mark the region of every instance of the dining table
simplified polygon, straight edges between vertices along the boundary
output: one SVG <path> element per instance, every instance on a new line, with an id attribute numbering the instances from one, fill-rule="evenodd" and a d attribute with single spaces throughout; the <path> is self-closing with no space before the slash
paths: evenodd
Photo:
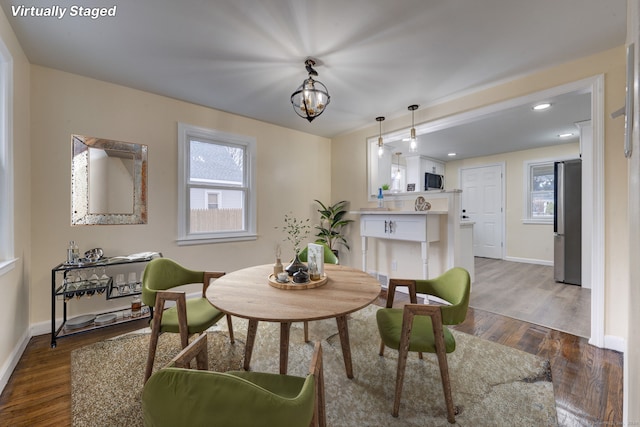
<path id="1" fill-rule="evenodd" d="M 361 270 L 342 265 L 325 264 L 322 285 L 315 287 L 305 284 L 297 285 L 291 282 L 289 286 L 280 287 L 272 281 L 273 265 L 265 264 L 241 269 L 227 274 L 217 279 L 207 288 L 206 297 L 211 304 L 222 312 L 248 320 L 248 327 L 243 368 L 248 371 L 259 322 L 280 322 L 280 361 L 279 370 L 281 374 L 287 374 L 290 327 L 293 322 L 307 322 L 332 318 L 336 319 L 347 378 L 353 378 L 353 371 L 347 319 L 348 315 L 367 306 L 377 299 L 380 293 L 381 286 L 377 279 Z"/>

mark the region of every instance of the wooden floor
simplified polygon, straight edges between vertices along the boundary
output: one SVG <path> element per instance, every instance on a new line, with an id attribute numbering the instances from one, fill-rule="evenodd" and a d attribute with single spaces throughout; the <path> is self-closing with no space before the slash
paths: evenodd
<path id="1" fill-rule="evenodd" d="M 591 291 L 578 286 L 554 282 L 553 267 L 549 266 L 475 257 L 475 274 L 470 303 L 472 307 L 515 318 L 583 337 L 589 338 L 591 330 Z"/>
<path id="2" fill-rule="evenodd" d="M 623 362 L 621 354 L 608 350 L 602 350 L 588 345 L 586 339 L 477 309 L 469 309 L 466 321 L 454 329 L 549 359 L 551 364 L 556 402 L 559 420 L 563 426 L 622 425 L 622 382 Z M 50 349 L 50 335 L 37 336 L 31 339 L 19 363 L 0 397 L 0 426 L 71 426 L 70 356 L 71 350 L 147 325 L 142 321 L 113 327 L 61 339 L 55 349 Z M 398 295 L 395 302 L 400 305 L 405 299 Z M 383 294 L 377 304 L 384 305 Z M 107 404 L 106 400 L 95 404 Z"/>

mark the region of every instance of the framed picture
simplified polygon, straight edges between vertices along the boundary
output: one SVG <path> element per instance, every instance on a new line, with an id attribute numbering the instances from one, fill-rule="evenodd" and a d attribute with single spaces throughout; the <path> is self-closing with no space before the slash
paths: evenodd
<path id="1" fill-rule="evenodd" d="M 415 191 L 415 183 L 411 183 L 407 184 L 407 192 L 411 192 Z"/>

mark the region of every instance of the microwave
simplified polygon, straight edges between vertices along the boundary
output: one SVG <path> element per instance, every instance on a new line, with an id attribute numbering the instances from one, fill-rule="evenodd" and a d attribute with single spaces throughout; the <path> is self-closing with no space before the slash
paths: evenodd
<path id="1" fill-rule="evenodd" d="M 424 190 L 426 191 L 436 189 L 440 189 L 440 190 L 444 189 L 444 176 L 442 175 L 426 172 L 425 175 L 425 181 Z"/>

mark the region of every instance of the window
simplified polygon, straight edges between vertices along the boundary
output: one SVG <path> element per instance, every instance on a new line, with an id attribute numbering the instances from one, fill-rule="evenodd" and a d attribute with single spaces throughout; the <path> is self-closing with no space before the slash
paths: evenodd
<path id="1" fill-rule="evenodd" d="M 14 249 L 14 204 L 12 138 L 12 115 L 11 111 L 12 101 L 12 58 L 4 43 L 0 39 L 0 275 L 9 271 L 15 266 Z"/>
<path id="2" fill-rule="evenodd" d="M 255 139 L 243 136 L 230 134 L 180 123 L 178 127 L 179 157 L 179 187 L 178 240 L 180 244 L 191 244 L 256 239 L 255 157 L 256 145 Z"/>
<path id="3" fill-rule="evenodd" d="M 525 183 L 526 187 L 525 196 L 525 211 L 526 213 L 525 222 L 536 223 L 549 223 L 553 222 L 554 212 L 554 161 L 549 161 L 539 162 L 529 162 L 525 163 L 525 172 L 526 178 Z"/>
<path id="4" fill-rule="evenodd" d="M 220 193 L 218 192 L 207 192 L 207 199 L 206 203 L 207 205 L 207 209 L 216 209 L 220 208 L 220 203 L 219 201 L 220 197 Z"/>

